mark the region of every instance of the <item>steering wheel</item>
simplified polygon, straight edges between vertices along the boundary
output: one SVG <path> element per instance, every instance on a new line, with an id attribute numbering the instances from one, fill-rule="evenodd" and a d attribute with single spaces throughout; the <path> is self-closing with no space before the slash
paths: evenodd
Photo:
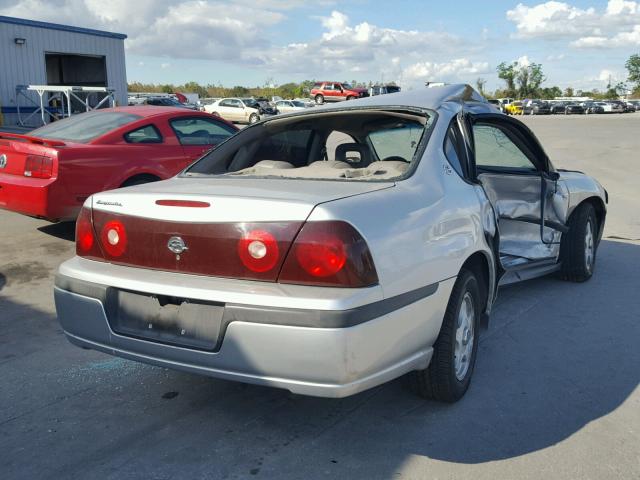
<path id="1" fill-rule="evenodd" d="M 398 161 L 406 163 L 410 163 L 410 160 L 408 160 L 400 156 L 390 156 L 380 160 L 383 161 Z"/>

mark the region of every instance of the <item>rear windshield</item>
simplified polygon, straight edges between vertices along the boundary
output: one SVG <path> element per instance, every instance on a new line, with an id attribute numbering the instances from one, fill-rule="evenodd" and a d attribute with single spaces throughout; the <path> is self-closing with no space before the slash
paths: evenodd
<path id="1" fill-rule="evenodd" d="M 240 178 L 277 178 L 361 181 L 389 180 L 400 179 L 410 175 L 426 142 L 436 114 L 419 113 L 406 111 L 376 111 L 343 111 L 334 113 L 310 114 L 293 117 L 276 119 L 253 126 L 242 131 L 194 164 L 184 174 L 188 176 L 217 175 Z"/>
<path id="2" fill-rule="evenodd" d="M 129 113 L 108 111 L 95 111 L 74 115 L 65 119 L 48 124 L 31 132 L 30 135 L 41 138 L 62 140 L 71 142 L 84 143 L 88 142 L 105 134 L 112 130 L 142 118 L 141 116 Z"/>

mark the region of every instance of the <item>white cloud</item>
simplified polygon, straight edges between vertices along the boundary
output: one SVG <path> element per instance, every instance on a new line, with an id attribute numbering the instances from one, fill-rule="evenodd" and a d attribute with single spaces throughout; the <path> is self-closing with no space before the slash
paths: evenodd
<path id="1" fill-rule="evenodd" d="M 162 69 L 166 69 L 171 67 L 171 63 L 161 63 L 160 66 Z"/>
<path id="2" fill-rule="evenodd" d="M 458 79 L 472 75 L 485 74 L 490 72 L 489 65 L 487 62 L 473 62 L 465 57 L 447 62 L 440 63 L 428 62 L 419 62 L 411 65 L 404 69 L 403 76 L 410 83 L 429 81 L 449 81 Z"/>
<path id="3" fill-rule="evenodd" d="M 315 18 L 322 29 L 321 33 L 303 42 L 275 45 L 273 31 L 287 27 L 286 21 L 292 9 L 316 5 L 325 6 L 336 3 L 330 0 L 161 0 L 110 0 L 20 0 L 11 3 L 0 0 L 0 14 L 108 30 L 128 34 L 126 45 L 128 54 L 163 58 L 155 64 L 167 69 L 171 65 L 163 60 L 190 59 L 215 60 L 237 65 L 260 66 L 266 74 L 288 76 L 295 74 L 309 78 L 329 77 L 344 79 L 356 74 L 361 78 L 381 78 L 399 81 L 405 78 L 418 80 L 419 72 L 453 81 L 475 73 L 488 71 L 488 64 L 475 58 L 485 42 L 480 34 L 471 44 L 446 31 L 406 30 L 382 27 L 365 21 L 353 25 L 347 15 L 337 10 L 331 11 L 329 15 Z"/>
<path id="4" fill-rule="evenodd" d="M 552 39 L 565 38 L 574 38 L 570 45 L 577 48 L 610 48 L 634 46 L 640 44 L 640 2 L 623 0 L 609 0 L 605 9 L 601 10 L 592 7 L 588 8 L 581 8 L 562 2 L 550 1 L 531 6 L 520 4 L 506 13 L 507 19 L 514 23 L 516 27 L 515 37 L 523 39 L 542 38 Z"/>

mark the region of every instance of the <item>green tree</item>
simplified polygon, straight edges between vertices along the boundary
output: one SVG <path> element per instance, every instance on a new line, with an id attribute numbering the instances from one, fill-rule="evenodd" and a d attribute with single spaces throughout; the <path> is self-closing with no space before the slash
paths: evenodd
<path id="1" fill-rule="evenodd" d="M 499 78 L 505 81 L 506 85 L 504 92 L 506 96 L 516 96 L 516 88 L 515 84 L 516 78 L 518 74 L 518 63 L 514 62 L 507 64 L 506 62 L 502 62 L 496 68 Z"/>
<path id="2" fill-rule="evenodd" d="M 207 91 L 203 86 L 194 81 L 188 82 L 179 88 L 186 93 L 197 93 L 200 97 L 204 97 L 208 96 Z"/>
<path id="3" fill-rule="evenodd" d="M 635 84 L 635 88 L 636 90 L 640 89 L 640 54 L 632 54 L 626 62 L 625 66 L 628 71 L 628 81 Z"/>
<path id="4" fill-rule="evenodd" d="M 564 92 L 564 96 L 569 97 L 573 97 L 574 95 L 574 89 L 570 86 L 566 88 Z"/>

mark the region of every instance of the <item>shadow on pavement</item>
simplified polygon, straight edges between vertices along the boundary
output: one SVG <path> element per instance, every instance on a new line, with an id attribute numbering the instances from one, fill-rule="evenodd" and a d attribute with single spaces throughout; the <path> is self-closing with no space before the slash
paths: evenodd
<path id="1" fill-rule="evenodd" d="M 30 384 L 17 386 L 19 392 L 0 391 L 0 408 L 20 408 L 20 419 L 1 422 L 0 463 L 7 465 L 5 478 L 50 475 L 58 478 L 201 477 L 214 478 L 263 476 L 269 478 L 391 478 L 414 456 L 462 464 L 476 464 L 512 458 L 551 447 L 619 408 L 639 385 L 640 297 L 637 292 L 640 245 L 603 241 L 595 275 L 588 283 L 572 284 L 549 277 L 503 289 L 489 329 L 481 340 L 474 380 L 465 398 L 454 406 L 425 401 L 408 392 L 401 379 L 349 398 L 336 400 L 296 396 L 280 390 L 233 383 L 143 365 L 71 347 L 63 339 L 53 317 L 0 297 L 1 312 L 10 312 L 11 321 L 3 314 L 0 323 L 3 341 L 10 341 L 15 358 L 0 367 L 0 375 L 8 383 L 30 377 Z M 612 439 L 618 433 L 612 426 Z"/>
<path id="2" fill-rule="evenodd" d="M 71 241 L 71 242 L 75 241 L 75 221 L 69 221 L 63 222 L 49 224 L 38 228 L 39 231 L 57 238 L 64 240 Z"/>

